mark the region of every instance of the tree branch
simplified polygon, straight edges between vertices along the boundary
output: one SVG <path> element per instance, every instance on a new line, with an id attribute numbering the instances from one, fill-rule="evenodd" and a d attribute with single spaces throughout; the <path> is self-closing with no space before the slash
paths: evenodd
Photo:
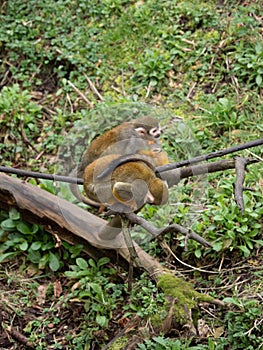
<path id="1" fill-rule="evenodd" d="M 162 178 L 168 181 L 168 184 L 171 186 L 177 184 L 181 179 L 202 174 L 210 173 L 235 168 L 235 161 L 231 159 L 232 160 L 225 160 L 214 162 L 197 165 L 190 166 L 180 169 L 167 170 L 162 174 Z M 16 176 L 37 178 L 44 179 L 61 182 L 72 183 L 83 185 L 83 179 L 69 176 L 64 176 L 60 175 L 43 173 L 24 170 L 18 169 L 11 167 L 4 166 L 0 166 L 0 172 L 12 174 L 18 175 Z M 245 158 L 247 162 L 247 165 L 259 162 L 259 160 L 251 158 Z M 171 164 L 176 164 L 175 162 Z"/>
<path id="2" fill-rule="evenodd" d="M 263 138 L 255 140 L 239 145 L 233 146 L 229 148 L 199 156 L 190 159 L 175 163 L 168 164 L 163 166 L 157 167 L 157 171 L 159 172 L 163 172 L 181 167 L 186 166 L 204 161 L 215 158 L 220 157 L 221 157 L 228 154 L 258 146 L 263 144 Z"/>
<path id="3" fill-rule="evenodd" d="M 167 233 L 172 233 L 176 232 L 181 233 L 181 234 L 186 236 L 185 241 L 185 248 L 187 251 L 187 243 L 189 239 L 192 239 L 196 241 L 206 247 L 211 247 L 211 244 L 208 242 L 206 240 L 190 229 L 187 229 L 182 226 L 178 224 L 172 224 L 164 228 L 159 229 L 152 225 L 146 220 L 143 218 L 139 217 L 134 213 L 125 213 L 126 217 L 133 223 L 139 225 L 149 232 L 154 238 L 157 237 L 159 238 Z"/>

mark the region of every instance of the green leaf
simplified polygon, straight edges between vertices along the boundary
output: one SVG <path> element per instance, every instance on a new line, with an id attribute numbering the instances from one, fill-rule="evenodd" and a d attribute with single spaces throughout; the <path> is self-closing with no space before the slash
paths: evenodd
<path id="1" fill-rule="evenodd" d="M 96 318 L 96 323 L 100 325 L 102 327 L 107 327 L 108 325 L 108 321 L 106 317 L 105 316 L 97 315 Z"/>
<path id="2" fill-rule="evenodd" d="M 213 249 L 218 252 L 221 250 L 222 250 L 223 243 L 221 242 L 214 242 L 213 245 Z"/>
<path id="3" fill-rule="evenodd" d="M 44 269 L 47 265 L 49 261 L 49 254 L 45 254 L 38 260 L 39 268 L 40 269 Z M 39 251 L 36 251 L 32 252 L 39 255 L 39 258 L 41 256 Z"/>
<path id="4" fill-rule="evenodd" d="M 20 213 L 14 208 L 12 208 L 9 212 L 9 218 L 13 220 L 17 220 L 20 219 Z"/>
<path id="5" fill-rule="evenodd" d="M 201 249 L 196 249 L 195 252 L 195 256 L 198 258 L 200 258 L 202 254 Z"/>
<path id="6" fill-rule="evenodd" d="M 250 255 L 250 251 L 246 246 L 242 245 L 237 247 L 239 248 L 239 249 L 244 252 L 244 256 L 247 257 Z"/>
<path id="7" fill-rule="evenodd" d="M 31 244 L 31 249 L 34 250 L 39 250 L 41 247 L 42 243 L 38 241 L 34 242 Z"/>
<path id="8" fill-rule="evenodd" d="M 52 271 L 57 271 L 59 269 L 60 265 L 60 261 L 57 255 L 51 252 L 49 254 L 49 266 Z"/>
<path id="9" fill-rule="evenodd" d="M 97 266 L 100 267 L 110 262 L 110 259 L 107 257 L 102 257 L 102 259 L 101 257 L 97 263 Z"/>
<path id="10" fill-rule="evenodd" d="M 100 286 L 101 285 L 99 285 L 96 283 L 91 283 L 89 284 L 91 288 L 97 295 L 101 297 L 102 295 L 102 290 Z"/>
<path id="11" fill-rule="evenodd" d="M 16 223 L 11 219 L 7 219 L 3 221 L 2 221 L 1 225 L 2 229 L 6 230 L 7 231 L 13 231 L 16 227 Z"/>
<path id="12" fill-rule="evenodd" d="M 40 259 L 41 259 L 41 255 L 39 251 L 34 251 L 30 249 L 29 250 L 27 257 L 32 263 L 37 263 L 35 264 L 39 263 Z"/>
<path id="13" fill-rule="evenodd" d="M 22 234 L 29 235 L 33 232 L 32 231 L 31 229 L 27 224 L 23 223 L 19 223 L 16 227 L 18 231 L 22 233 Z"/>
<path id="14" fill-rule="evenodd" d="M 7 259 L 12 258 L 18 253 L 16 252 L 8 252 L 10 253 L 6 253 L 2 254 L 1 252 L 0 259 L 0 263 L 6 260 Z"/>
<path id="15" fill-rule="evenodd" d="M 26 241 L 22 242 L 19 246 L 19 247 L 22 251 L 26 251 L 28 248 L 28 243 L 29 242 Z"/>
<path id="16" fill-rule="evenodd" d="M 39 226 L 35 224 L 33 224 L 31 228 L 31 234 L 34 234 L 38 232 L 39 228 Z"/>
<path id="17" fill-rule="evenodd" d="M 90 266 L 94 268 L 96 268 L 96 264 L 94 260 L 93 259 L 89 259 L 89 261 L 88 261 Z"/>
<path id="18" fill-rule="evenodd" d="M 256 78 L 256 84 L 259 86 L 263 85 L 262 84 L 262 76 L 261 75 L 257 75 Z"/>
<path id="19" fill-rule="evenodd" d="M 66 277 L 75 278 L 82 277 L 78 275 L 80 274 L 79 273 L 75 271 L 65 271 L 64 273 Z"/>
<path id="20" fill-rule="evenodd" d="M 70 246 L 69 250 L 71 253 L 71 258 L 74 258 L 80 254 L 83 248 L 83 245 L 77 244 L 79 245 Z"/>
<path id="21" fill-rule="evenodd" d="M 85 270 L 89 269 L 88 263 L 82 258 L 77 258 L 76 260 L 76 264 L 83 270 Z"/>
<path id="22" fill-rule="evenodd" d="M 5 232 L 0 226 L 0 243 L 2 241 L 3 242 L 5 237 L 7 236 L 6 230 Z"/>
<path id="23" fill-rule="evenodd" d="M 242 307 L 242 305 L 241 301 L 240 301 L 235 298 L 227 297 L 223 299 L 223 302 L 227 303 L 231 303 L 239 307 Z"/>

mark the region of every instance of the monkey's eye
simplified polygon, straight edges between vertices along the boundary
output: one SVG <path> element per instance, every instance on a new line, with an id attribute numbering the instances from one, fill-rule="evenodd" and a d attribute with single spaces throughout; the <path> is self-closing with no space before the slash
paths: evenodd
<path id="1" fill-rule="evenodd" d="M 153 151 L 151 152 L 156 153 L 160 153 L 161 152 L 161 148 L 155 148 L 151 150 Z"/>
<path id="2" fill-rule="evenodd" d="M 146 130 L 142 127 L 139 127 L 135 129 L 138 134 L 142 136 L 144 136 L 146 134 Z"/>
<path id="3" fill-rule="evenodd" d="M 149 133 L 151 135 L 155 138 L 159 138 L 161 134 L 161 130 L 158 128 L 152 128 Z"/>

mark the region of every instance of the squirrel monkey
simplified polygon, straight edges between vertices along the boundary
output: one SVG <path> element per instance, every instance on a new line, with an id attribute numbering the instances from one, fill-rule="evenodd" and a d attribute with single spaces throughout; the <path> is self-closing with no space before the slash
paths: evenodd
<path id="1" fill-rule="evenodd" d="M 82 177 L 86 167 L 98 158 L 111 154 L 117 154 L 120 156 L 140 154 L 146 155 L 151 158 L 155 166 L 164 165 L 169 163 L 166 153 L 161 151 L 161 144 L 160 140 L 161 130 L 158 121 L 154 118 L 149 116 L 145 116 L 129 122 L 125 122 L 118 126 L 106 132 L 102 135 L 93 140 L 82 157 L 80 164 L 71 172 L 70 176 Z M 99 204 L 80 194 L 77 184 L 71 184 L 70 187 L 71 191 L 77 199 L 87 204 L 99 207 Z"/>
<path id="2" fill-rule="evenodd" d="M 104 176 L 102 180 L 98 180 L 98 175 L 114 161 L 118 161 L 120 157 L 119 154 L 111 154 L 98 158 L 86 167 L 83 175 L 84 183 L 84 189 L 88 197 L 96 202 L 99 202 L 117 214 L 110 222 L 102 228 L 98 235 L 100 239 L 108 241 L 113 239 L 122 231 L 124 239 L 130 256 L 128 279 L 128 291 L 131 291 L 132 286 L 133 266 L 134 262 L 140 267 L 140 262 L 132 240 L 129 228 L 130 224 L 125 214 L 137 211 L 147 203 L 158 205 L 165 204 L 168 200 L 168 188 L 167 183 L 156 176 L 155 171 L 155 167 L 151 162 L 139 160 L 135 161 L 127 161 L 116 166 L 111 173 Z"/>
<path id="3" fill-rule="evenodd" d="M 112 210 L 118 213 L 133 212 L 138 210 L 147 203 L 158 205 L 161 205 L 166 203 L 168 199 L 168 188 L 166 183 L 156 176 L 155 171 L 155 167 L 149 163 L 142 160 L 130 161 L 129 160 L 122 164 L 116 166 L 112 173 L 104 176 L 102 180 L 98 180 L 97 176 L 114 161 L 118 161 L 119 155 L 112 154 L 114 155 L 107 155 L 96 160 L 87 166 L 84 172 L 83 178 L 84 180 L 84 189 L 88 197 L 98 203 L 98 202 L 108 207 Z"/>

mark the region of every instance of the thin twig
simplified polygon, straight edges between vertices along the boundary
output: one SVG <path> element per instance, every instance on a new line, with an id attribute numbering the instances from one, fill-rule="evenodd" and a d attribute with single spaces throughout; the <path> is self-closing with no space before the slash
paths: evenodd
<path id="1" fill-rule="evenodd" d="M 247 163 L 246 159 L 245 159 L 241 157 L 236 157 L 235 159 L 236 179 L 234 186 L 234 195 L 236 203 L 242 214 L 243 216 L 245 211 L 243 195 L 244 186 L 245 174 L 245 170 Z"/>
<path id="2" fill-rule="evenodd" d="M 253 152 L 249 150 L 246 150 L 249 154 L 253 156 L 253 158 L 259 159 L 258 160 L 263 162 L 263 158 L 259 156 Z"/>
<path id="3" fill-rule="evenodd" d="M 249 336 L 250 337 L 253 330 L 255 329 L 260 332 L 260 328 L 259 327 L 262 323 L 263 322 L 263 318 L 259 319 L 256 319 L 254 322 L 254 323 L 253 327 L 243 334 L 246 336 Z"/>
<path id="4" fill-rule="evenodd" d="M 102 101 L 104 101 L 104 99 L 100 93 L 99 93 L 97 89 L 88 76 L 84 73 L 84 75 L 89 84 L 90 87 L 94 94 L 98 96 L 98 98 Z"/>
<path id="5" fill-rule="evenodd" d="M 88 99 L 73 83 L 68 80 L 69 81 L 67 81 L 69 85 L 73 88 L 84 101 L 92 108 L 94 107 L 93 103 L 90 101 Z"/>
<path id="6" fill-rule="evenodd" d="M 24 131 L 23 127 L 23 123 L 24 122 L 20 121 L 20 127 L 21 131 L 20 132 L 24 143 L 29 146 L 37 153 L 39 153 L 37 149 L 34 146 L 28 139 Z"/>
<path id="7" fill-rule="evenodd" d="M 185 266 L 190 268 L 190 269 L 206 273 L 213 274 L 219 274 L 219 272 L 210 270 L 206 270 L 201 268 L 195 267 L 184 262 L 179 259 L 174 253 L 171 249 L 169 245 L 165 242 L 161 242 L 161 244 L 162 248 L 167 250 L 173 257 L 175 259 L 181 264 Z"/>
<path id="8" fill-rule="evenodd" d="M 151 81 L 150 81 L 147 87 L 147 89 L 146 93 L 145 98 L 148 98 L 149 95 L 151 90 Z"/>
<path id="9" fill-rule="evenodd" d="M 131 292 L 132 288 L 133 270 L 133 266 L 135 262 L 138 267 L 142 265 L 141 264 L 133 243 L 130 233 L 130 227 L 129 229 L 130 224 L 130 220 L 128 219 L 126 215 L 121 215 L 122 231 L 126 245 L 129 251 L 130 259 L 129 264 L 128 283 L 128 292 Z"/>
<path id="10" fill-rule="evenodd" d="M 26 346 L 31 348 L 35 348 L 35 346 L 30 342 L 28 338 L 12 327 L 10 326 L 9 325 L 6 329 L 7 332 L 16 340 L 20 343 Z"/>
<path id="11" fill-rule="evenodd" d="M 122 72 L 121 79 L 122 77 L 121 82 L 121 87 L 123 95 L 123 96 L 127 96 L 124 86 L 124 73 L 122 69 Z"/>
<path id="12" fill-rule="evenodd" d="M 188 100 L 192 94 L 195 87 L 197 83 L 195 81 L 190 88 L 186 97 Z"/>

